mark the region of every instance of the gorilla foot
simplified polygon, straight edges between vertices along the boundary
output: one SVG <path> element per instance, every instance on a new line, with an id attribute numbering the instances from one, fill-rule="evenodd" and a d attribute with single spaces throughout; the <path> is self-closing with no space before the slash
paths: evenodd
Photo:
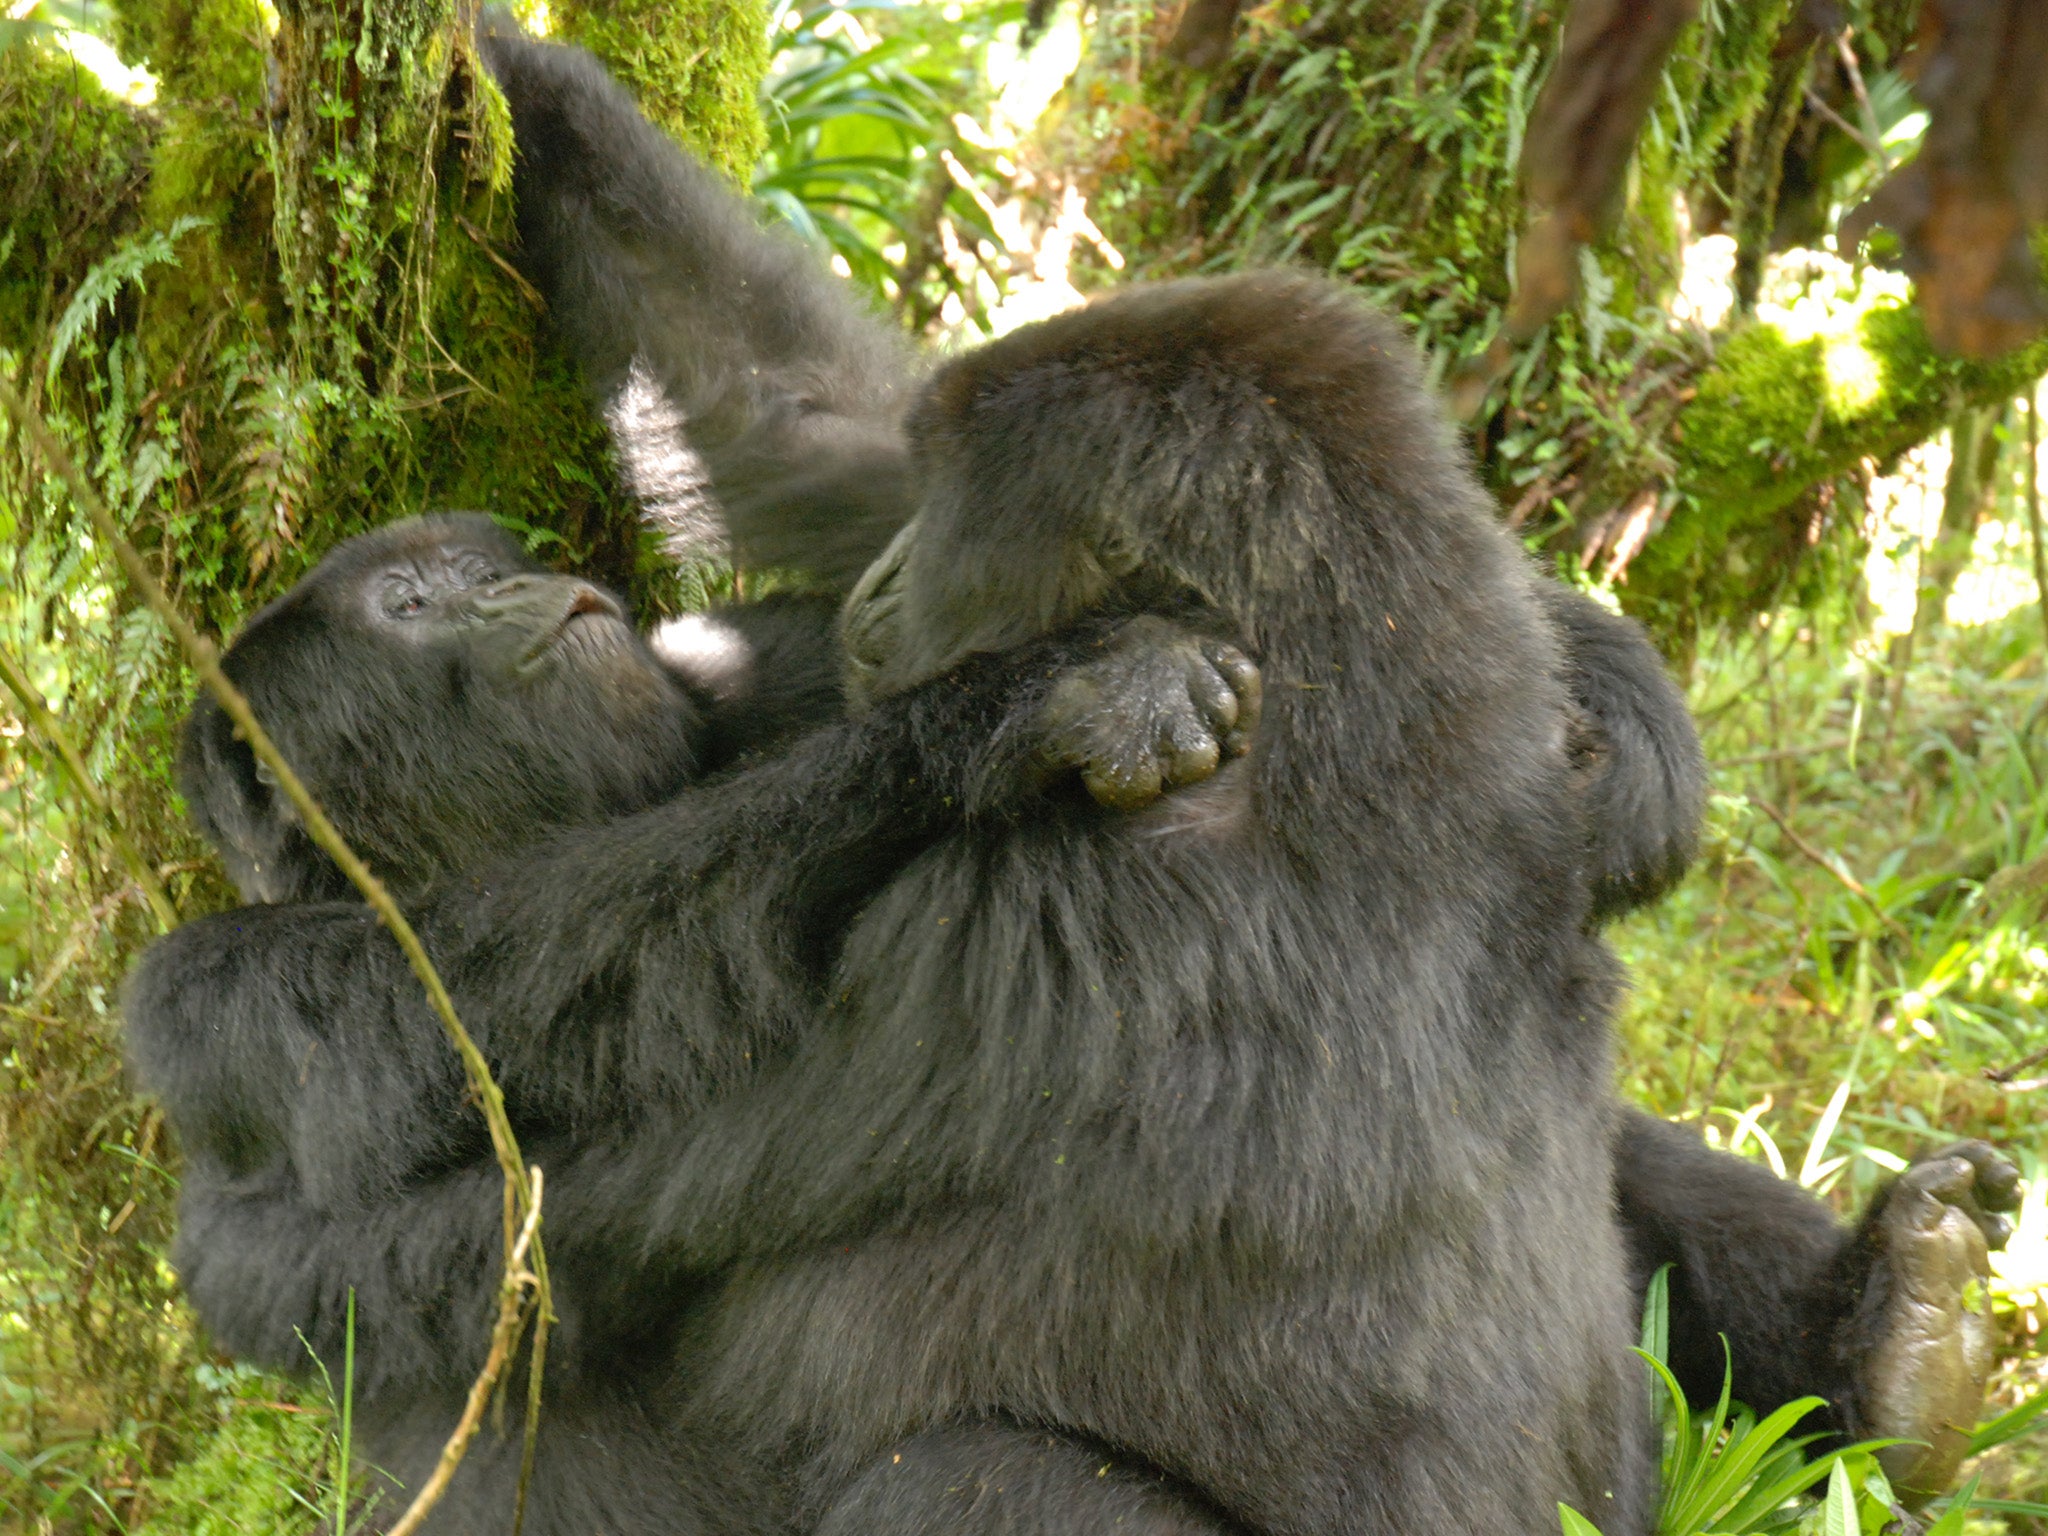
<path id="1" fill-rule="evenodd" d="M 1098 803 L 1118 811 L 1142 808 L 1169 790 L 1205 781 L 1227 760 L 1248 752 L 1261 708 L 1261 678 L 1257 666 L 1236 647 L 1157 617 L 1141 616 L 1125 622 L 1105 641 L 1101 658 L 1064 674 L 1046 703 L 1044 759 L 1054 770 L 1078 768 L 1085 786 Z"/>
<path id="2" fill-rule="evenodd" d="M 2017 1167 L 1987 1143 L 1968 1140 L 1917 1161 L 1867 1215 L 1855 1243 L 1863 1264 L 1863 1299 L 1850 1330 L 1860 1337 L 1858 1388 L 1865 1433 L 1905 1441 L 1879 1452 L 1880 1462 L 1908 1507 L 1917 1507 L 1950 1484 L 1963 1458 L 1995 1360 L 1996 1344 L 1988 1303 L 1989 1251 L 2003 1247 L 2012 1227 L 2004 1213 L 2019 1205 Z"/>

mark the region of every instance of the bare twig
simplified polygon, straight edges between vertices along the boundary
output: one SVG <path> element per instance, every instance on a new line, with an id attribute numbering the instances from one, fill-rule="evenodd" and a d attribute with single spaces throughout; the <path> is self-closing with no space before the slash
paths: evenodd
<path id="1" fill-rule="evenodd" d="M 2023 1072 L 2048 1060 L 2048 1048 L 2044 1048 L 2003 1068 L 1983 1068 L 1983 1076 L 1989 1081 L 2003 1085 L 2011 1083 Z"/>
<path id="2" fill-rule="evenodd" d="M 1868 907 L 1881 922 L 1896 935 L 1903 938 L 1911 938 L 1904 927 L 1881 906 L 1871 892 L 1852 874 L 1793 829 L 1783 815 L 1768 802 L 1751 796 L 1750 803 L 1763 812 L 1799 852 L 1827 873 Z"/>
<path id="3" fill-rule="evenodd" d="M 1799 746 L 1763 750 L 1710 760 L 1709 766 L 1715 770 L 1826 754 L 1843 749 L 1849 745 L 1849 737 L 1841 736 Z"/>
<path id="4" fill-rule="evenodd" d="M 462 1061 L 467 1080 L 481 1108 L 506 1185 L 505 1284 L 523 1294 L 523 1284 L 516 1284 L 530 1248 L 536 1301 L 543 1316 L 551 1309 L 546 1262 L 539 1234 L 538 1179 L 528 1173 L 489 1065 L 457 1016 L 451 998 L 415 932 L 384 886 L 347 844 L 256 719 L 246 699 L 222 671 L 217 648 L 184 617 L 116 523 L 97 491 L 4 374 L 0 374 L 0 403 L 49 472 L 61 480 L 146 604 L 165 622 L 198 675 L 295 808 L 308 835 L 335 861 L 400 945 Z M 391 1536 L 416 1528 L 444 1490 L 475 1429 L 467 1411 L 444 1450 L 442 1463 Z M 497 1348 L 496 1335 L 505 1326 L 503 1300 L 492 1350 L 471 1394 L 473 1401 L 487 1400 L 511 1352 Z M 539 1374 L 545 1332 L 537 1332 L 531 1369 Z M 522 1213 L 524 1225 L 515 1230 L 515 1215 Z"/>
<path id="5" fill-rule="evenodd" d="M 2038 381 L 2028 392 L 2025 477 L 2026 481 L 2025 502 L 2030 533 L 2033 572 L 2037 588 L 2037 601 L 2042 615 L 2044 630 L 2048 630 L 2048 554 L 2044 554 L 2040 500 L 2038 415 L 2040 403 Z"/>
<path id="6" fill-rule="evenodd" d="M 534 1165 L 529 1171 L 530 1200 L 524 1220 L 507 1255 L 499 1292 L 499 1305 L 485 1365 L 470 1388 L 463 1411 L 434 1469 L 402 1517 L 387 1530 L 386 1536 L 413 1536 L 444 1494 L 480 1424 L 495 1387 L 517 1345 L 529 1291 L 539 1294 L 543 1283 L 540 1276 L 526 1266 L 527 1255 L 537 1240 L 543 1179 L 541 1167 Z M 543 1346 L 544 1334 L 537 1329 L 533 1346 L 537 1355 Z"/>
<path id="7" fill-rule="evenodd" d="M 1826 118 L 1882 165 L 1885 161 L 1884 152 L 1880 143 L 1842 117 L 1809 85 L 1805 88 L 1804 95 L 1807 105 Z"/>
<path id="8" fill-rule="evenodd" d="M 1882 133 L 1851 42 L 1849 30 L 1844 28 L 1834 39 L 1837 52 L 1858 104 L 1865 126 L 1865 133 L 1856 137 L 1867 141 L 1866 146 L 1873 155 L 1883 173 L 1891 171 L 1891 160 L 1882 143 Z"/>
<path id="9" fill-rule="evenodd" d="M 123 831 L 85 761 L 29 677 L 5 647 L 0 647 L 0 681 L 13 694 L 23 712 L 25 724 L 48 745 L 68 774 L 81 798 L 104 827 L 108 839 L 152 910 L 162 932 L 177 926 L 178 915 L 159 877 Z"/>

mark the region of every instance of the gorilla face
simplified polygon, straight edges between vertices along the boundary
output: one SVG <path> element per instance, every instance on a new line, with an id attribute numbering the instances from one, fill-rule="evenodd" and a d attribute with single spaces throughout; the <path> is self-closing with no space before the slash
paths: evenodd
<path id="1" fill-rule="evenodd" d="M 693 706 L 626 621 L 620 602 L 588 582 L 542 570 L 486 517 L 457 515 L 408 520 L 345 543 L 292 591 L 257 615 L 229 651 L 224 666 L 323 806 L 347 808 L 337 825 L 380 876 L 404 892 L 533 837 L 536 826 L 572 825 L 641 808 L 692 774 Z M 188 726 L 180 772 L 187 797 L 248 900 L 280 901 L 346 893 L 340 876 L 306 838 L 292 810 L 217 706 L 203 700 Z"/>

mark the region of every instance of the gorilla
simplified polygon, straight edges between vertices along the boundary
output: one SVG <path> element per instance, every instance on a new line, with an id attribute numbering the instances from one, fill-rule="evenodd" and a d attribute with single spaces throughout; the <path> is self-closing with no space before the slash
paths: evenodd
<path id="1" fill-rule="evenodd" d="M 895 536 L 847 616 L 855 716 L 678 794 L 693 767 L 649 680 L 543 679 L 528 705 L 477 679 L 501 655 L 523 681 L 531 647 L 462 639 L 385 688 L 359 629 L 379 580 L 316 585 L 315 622 L 249 652 L 280 700 L 337 689 L 330 722 L 289 744 L 411 892 L 419 927 L 548 1169 L 548 1230 L 565 1314 L 535 1493 L 537 1530 L 1549 1530 L 1563 1500 L 1614 1532 L 1646 1529 L 1654 1464 L 1630 1338 L 1642 1269 L 1674 1262 L 1675 1356 L 1729 1333 L 1744 1397 L 1827 1386 L 1852 1432 L 1900 1401 L 1937 1426 L 1925 1341 L 1966 1353 L 1959 1297 L 1926 1323 L 1925 1272 L 1996 1237 L 2012 1171 L 1985 1148 L 1922 1162 L 1847 1236 L 1817 1204 L 1611 1103 L 1607 1022 L 1617 978 L 1595 929 L 1683 867 L 1683 836 L 1647 835 L 1698 753 L 1640 636 L 1539 583 L 1489 516 L 1395 332 L 1332 287 L 1269 274 L 1136 291 L 1008 337 L 936 371 L 901 429 L 900 477 L 861 540 Z M 405 1479 L 422 1473 L 482 1350 L 500 1209 L 453 1060 L 389 937 L 322 882 L 254 770 L 216 730 L 192 781 L 218 838 L 245 838 L 286 902 L 192 923 L 151 950 L 129 990 L 130 1038 L 192 1157 L 178 1263 L 203 1317 L 231 1350 L 278 1364 L 338 1352 L 347 1290 L 358 1294 L 358 1385 L 375 1455 Z M 759 369 L 688 352 L 691 293 L 733 268 L 663 257 L 670 226 L 708 193 L 670 149 L 633 137 L 589 141 L 610 200 L 584 195 L 585 257 L 637 251 L 616 331 L 654 346 L 656 376 L 749 379 L 759 417 L 685 408 L 720 500 L 732 478 L 735 539 L 882 483 L 834 467 L 891 456 L 890 408 L 855 392 L 859 432 L 835 424 L 830 357 L 800 393 L 805 324 Z M 525 114 L 509 56 L 553 84 L 555 105 L 617 122 L 621 97 L 574 54 L 500 41 L 526 167 L 576 159 Z M 1267 700 L 1249 752 L 1176 794 L 1119 815 L 1048 784 L 1049 763 L 1117 782 L 1193 777 L 1233 747 L 1252 684 L 1233 647 L 1258 659 Z M 501 1529 L 516 1444 L 480 1446 L 440 1529 Z M 462 635 L 480 634 L 504 570 L 443 578 Z M 752 250 L 721 203 L 702 206 L 708 246 Z M 579 214 L 525 179 L 521 221 Z M 556 634 L 614 628 L 581 597 Z M 1126 775 L 1122 731 L 1150 763 Z"/>

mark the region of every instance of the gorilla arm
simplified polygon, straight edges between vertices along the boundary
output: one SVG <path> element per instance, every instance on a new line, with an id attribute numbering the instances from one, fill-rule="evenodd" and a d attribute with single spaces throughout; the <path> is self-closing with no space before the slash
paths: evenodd
<path id="1" fill-rule="evenodd" d="M 655 1106 L 687 1113 L 745 1075 L 815 1018 L 839 929 L 867 895 L 952 826 L 1011 813 L 1065 770 L 1138 759 L 1159 786 L 1207 776 L 1221 751 L 1240 751 L 1256 699 L 1256 674 L 1236 651 L 1143 620 L 1092 624 L 1002 657 L 976 657 L 947 675 L 798 741 L 787 753 L 628 818 L 550 834 L 516 857 L 443 882 L 413 917 L 523 1128 L 588 1132 Z M 388 1194 L 478 1149 L 459 1067 L 402 956 L 363 906 L 329 903 L 247 908 L 188 924 L 150 949 L 132 977 L 126 1007 L 131 1054 L 191 1153 L 240 1178 L 286 1158 L 306 1195 L 323 1208 Z M 1146 720 L 1147 751 L 1130 753 L 1123 719 Z"/>
<path id="2" fill-rule="evenodd" d="M 1626 1110 L 1615 1141 L 1616 1197 L 1640 1296 L 1657 1269 L 1669 1265 L 1670 1366 L 1695 1405 L 1712 1405 L 1731 1370 L 1734 1395 L 1762 1414 L 1808 1394 L 1828 1400 L 1830 1421 L 1843 1435 L 1914 1440 L 1881 1453 L 1902 1494 L 1925 1497 L 1952 1482 L 1966 1428 L 1979 1413 L 1993 1353 L 1980 1298 L 1969 1294 L 1988 1248 L 2001 1246 L 2016 1197 L 2013 1165 L 1982 1142 L 1962 1143 L 1919 1160 L 1848 1229 L 1807 1191 L 1639 1111 Z M 1544 584 L 1543 598 L 1564 643 L 1567 687 L 1588 718 L 1585 803 L 1596 925 L 1653 901 L 1675 884 L 1691 861 L 1706 783 L 1704 756 L 1683 699 L 1640 627 L 1561 585 Z"/>
<path id="3" fill-rule="evenodd" d="M 1924 1499 L 1953 1481 L 1996 1354 L 1982 1295 L 1986 1251 L 2003 1246 L 2018 1199 L 2018 1173 L 2010 1161 L 1983 1142 L 1963 1142 L 1921 1158 L 1876 1197 L 1855 1226 L 1844 1228 L 1821 1203 L 1798 1186 L 1706 1145 L 1688 1130 L 1630 1110 L 1619 1128 L 1615 1160 L 1618 1203 L 1640 1289 L 1659 1268 L 1670 1265 L 1670 1367 L 1692 1402 L 1712 1403 L 1731 1371 L 1733 1395 L 1761 1414 L 1809 1393 L 1829 1400 L 1831 1426 L 1848 1437 L 1895 1437 L 1914 1442 L 1879 1453 L 1901 1494 Z"/>
<path id="4" fill-rule="evenodd" d="M 899 420 L 907 385 L 918 373 L 908 344 L 792 238 L 769 234 L 733 189 L 640 115 L 631 97 L 586 51 L 527 39 L 501 10 L 480 24 L 480 51 L 510 105 L 517 147 L 514 181 L 522 269 L 549 302 L 551 322 L 607 418 L 628 480 L 658 522 L 729 521 L 735 560 L 751 567 L 801 568 L 839 588 L 850 584 L 906 518 L 913 502 Z M 675 529 L 687 545 L 699 536 L 686 526 Z"/>

